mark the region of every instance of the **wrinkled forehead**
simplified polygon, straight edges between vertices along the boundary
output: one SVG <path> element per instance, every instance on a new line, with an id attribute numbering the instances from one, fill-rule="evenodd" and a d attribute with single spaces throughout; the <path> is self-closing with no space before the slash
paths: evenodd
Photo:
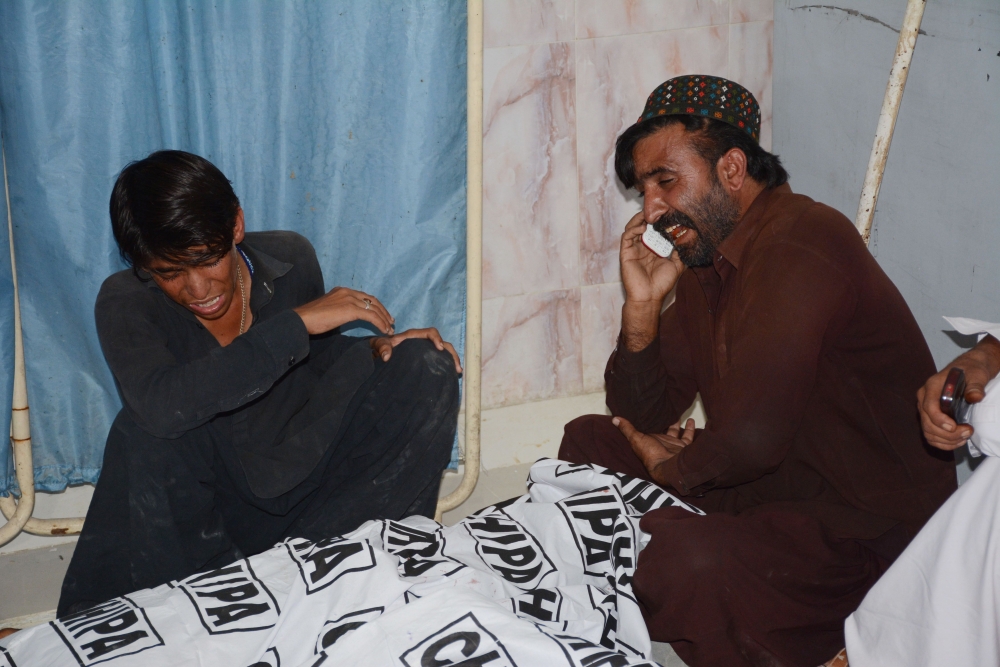
<path id="1" fill-rule="evenodd" d="M 687 132 L 681 124 L 671 124 L 640 140 L 633 150 L 633 158 L 635 165 L 635 173 L 640 181 L 665 173 L 704 171 L 708 167 L 696 148 L 694 132 Z"/>

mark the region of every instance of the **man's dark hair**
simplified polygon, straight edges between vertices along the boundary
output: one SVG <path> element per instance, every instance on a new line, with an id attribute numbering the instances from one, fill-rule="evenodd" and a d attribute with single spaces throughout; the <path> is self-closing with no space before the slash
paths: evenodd
<path id="1" fill-rule="evenodd" d="M 113 189 L 110 201 L 110 214 L 113 233 L 123 260 L 137 271 L 157 259 L 192 265 L 200 264 L 222 257 L 232 247 L 235 220 L 240 204 L 229 181 L 218 168 L 202 157 L 182 151 L 164 150 L 155 152 L 143 159 L 129 164 L 120 172 Z"/>
<path id="2" fill-rule="evenodd" d="M 639 141 L 672 124 L 681 124 L 687 132 L 694 134 L 694 146 L 696 151 L 709 165 L 713 173 L 719 159 L 732 148 L 740 149 L 746 156 L 748 176 L 767 187 L 776 187 L 787 182 L 788 176 L 778 157 L 766 151 L 743 130 L 714 119 L 690 115 L 666 115 L 649 119 L 632 125 L 618 139 L 616 144 L 615 169 L 618 177 L 626 188 L 634 188 L 638 182 L 638 176 L 635 172 L 634 150 Z"/>

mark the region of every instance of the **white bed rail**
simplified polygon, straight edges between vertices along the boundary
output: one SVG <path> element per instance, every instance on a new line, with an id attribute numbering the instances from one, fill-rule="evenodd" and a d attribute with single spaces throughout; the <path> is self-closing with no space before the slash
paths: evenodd
<path id="1" fill-rule="evenodd" d="M 15 349 L 12 412 L 10 435 L 17 480 L 21 495 L 20 502 L 15 501 L 12 495 L 0 498 L 0 510 L 8 520 L 0 529 L 0 546 L 12 541 L 21 531 L 44 536 L 80 534 L 84 518 L 44 519 L 31 518 L 35 502 L 34 474 L 30 432 L 30 425 L 19 301 L 19 297 L 10 200 L 5 157 L 0 146 L 2 157 L 5 195 L 8 213 L 8 230 L 13 288 L 14 314 L 14 344 Z"/>
<path id="2" fill-rule="evenodd" d="M 483 181 L 483 0 L 468 0 L 467 115 L 467 296 L 465 359 L 463 381 L 465 408 L 464 474 L 460 485 L 449 495 L 438 501 L 435 519 L 441 521 L 444 512 L 457 508 L 470 496 L 478 480 L 480 464 L 482 324 L 482 221 Z"/>

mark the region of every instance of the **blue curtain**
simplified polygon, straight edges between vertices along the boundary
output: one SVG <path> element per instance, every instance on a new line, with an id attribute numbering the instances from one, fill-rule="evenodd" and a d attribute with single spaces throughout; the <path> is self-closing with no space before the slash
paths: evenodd
<path id="1" fill-rule="evenodd" d="M 96 337 L 92 306 L 103 278 L 122 267 L 110 230 L 108 200 L 115 175 L 127 163 L 160 148 L 180 148 L 208 157 L 232 180 L 251 230 L 290 229 L 305 234 L 315 245 L 329 289 L 340 284 L 377 294 L 396 317 L 398 329 L 435 325 L 459 348 L 463 348 L 465 248 L 465 3 L 457 0 L 309 1 L 94 1 L 4 0 L 0 7 L 0 124 L 6 152 L 27 364 L 37 489 L 52 490 L 98 479 L 106 434 L 120 404 Z M 0 249 L 0 391 L 0 428 L 7 430 L 10 386 L 10 285 L 5 233 Z M 15 486 L 5 437 L 0 448 L 0 494 Z"/>

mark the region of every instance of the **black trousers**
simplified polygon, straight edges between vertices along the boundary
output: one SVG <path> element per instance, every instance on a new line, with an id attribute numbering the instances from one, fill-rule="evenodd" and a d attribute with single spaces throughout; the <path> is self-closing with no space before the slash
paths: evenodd
<path id="1" fill-rule="evenodd" d="M 222 566 L 249 555 L 260 553 L 289 536 L 315 540 L 349 532 L 367 520 L 380 518 L 397 519 L 416 514 L 433 517 L 441 474 L 448 462 L 456 428 L 459 399 L 457 377 L 451 357 L 424 340 L 409 340 L 396 347 L 389 362 L 375 361 L 375 370 L 353 397 L 329 449 L 310 475 L 293 489 L 274 498 L 258 498 L 251 491 L 230 439 L 211 423 L 175 439 L 158 439 L 139 429 L 123 410 L 109 434 L 102 470 L 78 544 L 63 584 L 57 613 L 60 617 L 124 594 Z"/>

